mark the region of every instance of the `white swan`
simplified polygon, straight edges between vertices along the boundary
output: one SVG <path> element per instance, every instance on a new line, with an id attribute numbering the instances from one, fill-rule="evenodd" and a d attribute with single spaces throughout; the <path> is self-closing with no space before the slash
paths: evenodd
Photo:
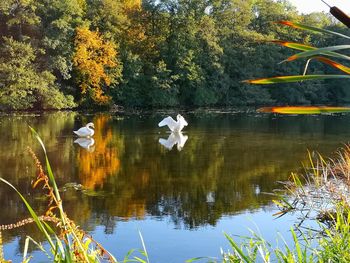
<path id="1" fill-rule="evenodd" d="M 188 138 L 188 136 L 187 135 L 183 135 L 182 132 L 175 132 L 177 133 L 172 132 L 169 136 L 167 140 L 162 138 L 159 139 L 159 143 L 169 150 L 171 150 L 176 143 L 177 145 L 177 150 L 180 151 L 181 151 L 185 144 Z"/>
<path id="2" fill-rule="evenodd" d="M 176 121 L 171 117 L 169 116 L 163 119 L 158 125 L 160 127 L 164 126 L 168 126 L 171 131 L 174 132 L 181 132 L 181 130 L 185 127 L 183 126 L 187 126 L 188 124 L 184 118 L 179 113 L 177 116 L 177 121 Z"/>
<path id="3" fill-rule="evenodd" d="M 84 127 L 83 127 L 76 131 L 72 131 L 80 137 L 89 137 L 93 136 L 94 132 L 94 130 L 90 128 L 90 127 L 94 128 L 94 124 L 90 122 L 91 123 L 89 123 Z"/>
<path id="4" fill-rule="evenodd" d="M 86 149 L 90 152 L 94 151 L 94 144 L 95 142 L 93 138 L 89 138 L 85 137 L 86 138 L 79 138 L 74 141 L 74 143 L 75 143 L 79 144 L 82 148 Z"/>

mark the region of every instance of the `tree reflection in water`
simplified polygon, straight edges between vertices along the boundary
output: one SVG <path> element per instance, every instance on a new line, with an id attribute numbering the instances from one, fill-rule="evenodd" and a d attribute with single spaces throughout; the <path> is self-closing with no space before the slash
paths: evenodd
<path id="1" fill-rule="evenodd" d="M 158 142 L 160 137 L 157 122 L 161 116 L 127 116 L 123 119 L 107 114 L 85 115 L 61 112 L 41 115 L 8 115 L 0 116 L 1 127 L 0 148 L 0 174 L 20 189 L 37 209 L 45 210 L 46 203 L 39 200 L 40 194 L 32 191 L 30 184 L 35 172 L 33 162 L 25 150 L 29 144 L 35 152 L 40 152 L 25 123 L 29 124 L 38 131 L 46 145 L 58 184 L 63 187 L 66 183 L 82 184 L 85 191 L 68 190 L 63 193 L 65 208 L 70 217 L 85 229 L 90 230 L 97 225 L 104 225 L 107 232 L 113 232 L 118 219 L 142 218 L 148 215 L 171 219 L 176 227 L 194 228 L 209 224 L 214 226 L 221 217 L 247 211 L 251 211 L 270 204 L 272 197 L 262 193 L 270 192 L 279 187 L 276 181 L 287 180 L 291 171 L 297 171 L 305 157 L 307 148 L 321 151 L 324 155 L 328 155 L 344 142 L 345 136 L 350 128 L 350 115 L 328 116 L 278 117 L 274 115 L 236 114 L 188 115 L 192 125 L 186 132 L 191 139 L 180 141 L 181 151 L 174 150 L 170 151 Z M 12 223 L 28 216 L 26 210 L 16 195 L 4 185 L 0 185 L 0 197 L 2 209 L 0 216 L 0 224 Z M 95 124 L 94 151 L 88 151 L 73 142 L 77 139 L 71 131 L 92 120 Z M 6 232 L 3 237 L 5 241 L 17 234 L 13 232 Z"/>
<path id="2" fill-rule="evenodd" d="M 83 187 L 88 189 L 103 188 L 103 184 L 108 176 L 116 174 L 120 168 L 119 151 L 121 150 L 118 146 L 118 138 L 113 137 L 112 128 L 110 124 L 110 117 L 106 115 L 99 115 L 94 118 L 95 130 L 94 138 L 95 142 L 93 151 L 86 151 L 86 149 L 80 148 L 77 150 L 77 154 L 78 176 Z"/>

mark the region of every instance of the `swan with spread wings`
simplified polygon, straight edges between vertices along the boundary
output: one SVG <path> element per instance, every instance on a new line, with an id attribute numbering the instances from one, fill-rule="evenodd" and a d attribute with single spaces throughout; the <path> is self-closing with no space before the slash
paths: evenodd
<path id="1" fill-rule="evenodd" d="M 172 117 L 169 116 L 163 119 L 158 125 L 159 127 L 168 126 L 172 133 L 173 132 L 181 132 L 181 131 L 184 127 L 188 125 L 187 121 L 184 118 L 184 117 L 179 114 L 178 113 L 177 118 L 176 122 Z"/>

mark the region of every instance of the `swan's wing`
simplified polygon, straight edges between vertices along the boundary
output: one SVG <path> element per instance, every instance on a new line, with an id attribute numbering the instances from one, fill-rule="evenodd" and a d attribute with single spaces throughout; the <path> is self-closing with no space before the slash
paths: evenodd
<path id="1" fill-rule="evenodd" d="M 171 132 L 170 136 L 166 140 L 162 138 L 159 139 L 159 143 L 163 145 L 166 148 L 170 150 L 173 148 L 173 147 L 177 142 L 176 138 L 173 132 L 172 134 Z"/>
<path id="2" fill-rule="evenodd" d="M 79 136 L 83 137 L 90 136 L 92 135 L 90 129 L 86 128 L 87 127 L 84 127 L 80 128 L 80 129 L 76 131 L 72 131 Z"/>
<path id="3" fill-rule="evenodd" d="M 181 116 L 181 118 L 179 120 L 180 126 L 182 126 L 183 127 L 188 125 L 187 121 Z"/>
<path id="4" fill-rule="evenodd" d="M 160 127 L 164 126 L 168 126 L 171 131 L 173 131 L 177 125 L 177 122 L 171 117 L 169 116 L 165 118 L 157 125 Z"/>

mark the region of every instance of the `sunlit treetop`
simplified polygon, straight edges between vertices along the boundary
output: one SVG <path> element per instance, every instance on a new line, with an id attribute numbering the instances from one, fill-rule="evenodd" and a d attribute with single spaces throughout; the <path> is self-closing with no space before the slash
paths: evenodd
<path id="1" fill-rule="evenodd" d="M 125 9 L 130 10 L 137 10 L 141 8 L 141 0 L 123 0 L 124 6 Z"/>
<path id="2" fill-rule="evenodd" d="M 77 28 L 75 40 L 75 55 L 73 59 L 74 66 L 75 66 L 79 76 L 79 84 L 83 95 L 88 91 L 92 93 L 92 99 L 99 104 L 104 104 L 109 101 L 109 97 L 105 95 L 102 89 L 105 86 L 109 86 L 113 80 L 113 76 L 108 73 L 108 69 L 114 68 L 118 66 L 116 58 L 117 54 L 116 48 L 114 44 L 103 39 L 99 32 L 91 31 L 85 27 Z"/>

